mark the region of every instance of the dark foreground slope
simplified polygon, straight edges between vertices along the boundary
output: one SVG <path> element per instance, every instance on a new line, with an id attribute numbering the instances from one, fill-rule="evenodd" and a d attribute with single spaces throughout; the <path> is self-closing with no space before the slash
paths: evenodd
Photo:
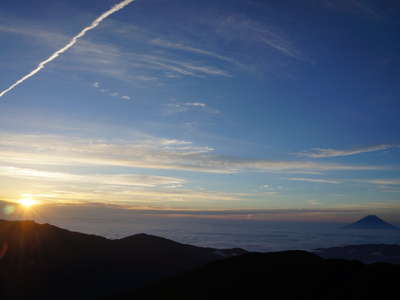
<path id="1" fill-rule="evenodd" d="M 287 251 L 289 252 L 269 253 L 264 254 L 250 253 L 209 264 L 198 269 L 132 292 L 128 294 L 116 296 L 107 299 L 125 300 L 132 299 L 169 299 L 173 300 L 236 299 L 273 299 L 288 300 L 299 299 L 310 300 L 322 299 L 326 300 L 335 299 L 358 299 L 362 300 L 375 299 L 390 299 L 384 295 L 397 295 L 397 284 L 400 273 L 400 266 L 384 264 L 365 265 L 356 261 L 334 260 L 326 260 L 308 252 L 298 251 Z"/>
<path id="2" fill-rule="evenodd" d="M 68 231 L 48 224 L 38 224 L 31 221 L 0 221 L 0 299 L 6 299 L 17 296 L 26 299 L 93 299 L 101 295 L 105 295 L 141 286 L 145 283 L 191 269 L 223 257 L 245 252 L 239 249 L 221 250 L 191 246 L 178 243 L 162 238 L 144 234 L 140 234 L 117 240 L 111 240 L 98 236 Z"/>
<path id="3" fill-rule="evenodd" d="M 316 254 L 324 258 L 342 259 L 353 260 L 358 260 L 364 263 L 371 263 L 382 262 L 396 264 L 400 264 L 400 245 L 376 244 L 367 244 L 363 245 L 352 245 L 336 247 L 326 248 L 320 248 L 315 250 Z"/>

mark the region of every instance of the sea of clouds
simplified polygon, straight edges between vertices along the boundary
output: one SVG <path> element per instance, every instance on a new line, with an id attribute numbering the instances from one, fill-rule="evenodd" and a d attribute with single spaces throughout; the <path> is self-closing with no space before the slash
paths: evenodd
<path id="1" fill-rule="evenodd" d="M 312 250 L 318 248 L 360 244 L 382 243 L 389 244 L 400 244 L 400 231 L 392 231 L 380 230 L 376 231 L 364 230 L 353 230 L 343 229 L 343 224 L 331 223 L 272 222 L 248 220 L 230 220 L 190 218 L 137 217 L 130 219 L 116 219 L 111 222 L 102 220 L 90 219 L 82 220 L 55 220 L 54 224 L 71 230 L 101 235 L 112 239 L 121 238 L 138 233 L 145 233 L 163 237 L 187 244 L 199 246 L 219 248 L 241 248 L 251 251 L 265 252 L 297 249 L 302 250 Z"/>

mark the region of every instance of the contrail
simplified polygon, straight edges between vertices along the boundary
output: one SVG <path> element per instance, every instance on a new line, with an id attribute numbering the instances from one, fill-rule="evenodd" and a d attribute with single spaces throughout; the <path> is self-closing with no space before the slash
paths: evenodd
<path id="1" fill-rule="evenodd" d="M 101 22 L 112 14 L 122 9 L 129 4 L 136 0 L 125 0 L 115 5 L 110 9 L 102 14 L 96 19 L 87 27 L 82 30 L 75 36 L 62 48 L 58 50 L 45 60 L 39 63 L 39 64 L 36 68 L 26 75 L 24 76 L 6 89 L 0 92 L 0 97 L 4 96 L 7 93 L 29 78 L 33 76 L 45 67 L 45 65 L 49 63 L 68 50 L 75 45 L 77 41 L 81 38 L 89 31 L 93 29 L 98 26 Z"/>

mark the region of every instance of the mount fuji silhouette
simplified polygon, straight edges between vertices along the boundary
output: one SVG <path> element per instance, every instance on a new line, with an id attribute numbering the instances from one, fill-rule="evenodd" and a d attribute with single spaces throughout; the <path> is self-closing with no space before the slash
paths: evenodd
<path id="1" fill-rule="evenodd" d="M 389 230 L 399 230 L 399 228 L 383 220 L 377 216 L 375 215 L 369 215 L 353 223 L 345 226 L 344 228 L 347 229 L 362 229 L 373 230 L 377 229 L 382 230 L 380 229 Z"/>

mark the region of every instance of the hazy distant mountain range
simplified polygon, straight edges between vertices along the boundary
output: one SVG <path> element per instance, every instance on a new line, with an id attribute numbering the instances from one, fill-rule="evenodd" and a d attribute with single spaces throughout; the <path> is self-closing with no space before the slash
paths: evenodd
<path id="1" fill-rule="evenodd" d="M 380 264 L 365 265 L 360 262 L 334 259 L 324 259 L 317 255 L 303 251 L 291 251 L 271 253 L 249 253 L 241 249 L 232 249 L 222 250 L 185 245 L 163 238 L 143 234 L 139 234 L 116 240 L 111 240 L 98 236 L 73 232 L 47 224 L 40 224 L 30 221 L 0 221 L 0 299 L 12 299 L 17 297 L 24 299 L 179 299 L 282 299 L 382 299 L 383 293 L 391 289 L 395 290 L 400 273 L 400 265 Z M 390 252 L 393 257 L 400 252 L 400 246 L 395 246 Z M 326 257 L 335 252 L 325 251 L 319 255 Z M 339 257 L 353 259 L 358 257 L 343 255 Z"/>

